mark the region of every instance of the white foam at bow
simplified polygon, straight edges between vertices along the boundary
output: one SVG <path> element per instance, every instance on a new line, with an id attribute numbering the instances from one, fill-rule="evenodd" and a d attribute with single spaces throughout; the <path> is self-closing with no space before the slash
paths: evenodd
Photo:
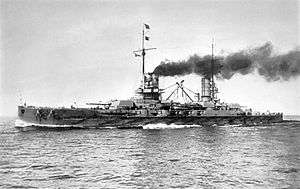
<path id="1" fill-rule="evenodd" d="M 173 129 L 188 128 L 201 127 L 201 125 L 180 125 L 172 124 L 174 123 L 167 125 L 169 124 L 160 123 L 156 123 L 158 124 L 148 124 L 143 126 L 143 129 Z"/>
<path id="2" fill-rule="evenodd" d="M 52 127 L 56 128 L 57 127 L 73 127 L 73 125 L 60 125 L 44 124 L 40 124 L 27 122 L 19 119 L 18 118 L 15 122 L 15 127 L 28 127 L 32 126 L 45 127 Z M 78 126 L 76 125 L 76 127 L 80 127 Z"/>

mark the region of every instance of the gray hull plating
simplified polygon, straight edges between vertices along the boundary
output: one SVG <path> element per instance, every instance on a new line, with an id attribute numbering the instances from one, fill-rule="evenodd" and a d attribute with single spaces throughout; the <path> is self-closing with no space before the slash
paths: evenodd
<path id="1" fill-rule="evenodd" d="M 84 128 L 97 128 L 106 127 L 129 128 L 139 128 L 143 125 L 161 123 L 167 124 L 188 125 L 201 125 L 205 126 L 218 125 L 233 125 L 237 124 L 250 125 L 255 125 L 281 122 L 283 121 L 282 114 L 266 115 L 244 115 L 222 116 L 215 115 L 213 116 L 185 116 L 181 115 L 155 116 L 148 116 L 132 115 L 128 113 L 116 112 L 111 112 L 110 114 L 106 114 L 100 111 L 92 109 L 66 109 L 40 108 L 19 106 L 18 111 L 19 119 L 29 123 L 40 125 L 56 125 L 57 127 L 69 125 Z"/>

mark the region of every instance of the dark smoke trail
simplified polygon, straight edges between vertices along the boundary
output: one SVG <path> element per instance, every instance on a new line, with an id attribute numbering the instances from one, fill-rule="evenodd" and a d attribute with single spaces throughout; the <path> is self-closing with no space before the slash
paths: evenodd
<path id="1" fill-rule="evenodd" d="M 185 75 L 193 73 L 195 73 L 199 75 L 208 76 L 211 74 L 211 56 L 207 56 L 201 57 L 195 54 L 195 55 L 188 57 L 190 58 L 186 61 L 174 62 L 164 63 L 166 62 L 161 62 L 161 64 L 155 68 L 154 73 L 163 76 L 168 76 Z M 215 74 L 217 74 L 217 72 L 220 68 L 220 61 L 216 61 L 215 64 Z"/>
<path id="2" fill-rule="evenodd" d="M 214 70 L 214 74 L 220 79 L 229 79 L 237 73 L 244 75 L 251 73 L 255 70 L 268 81 L 284 80 L 288 80 L 292 77 L 296 77 L 300 75 L 300 53 L 299 49 L 293 50 L 285 54 L 279 55 L 273 55 L 273 47 L 271 43 L 267 42 L 262 46 L 233 53 L 225 57 L 220 56 L 215 58 Z M 166 76 L 185 75 L 193 73 L 203 76 L 208 77 L 211 73 L 211 56 L 207 55 L 208 56 L 201 57 L 197 55 L 194 55 L 189 57 L 187 61 L 173 62 L 161 62 L 161 64 L 155 68 L 154 73 L 162 76 Z"/>

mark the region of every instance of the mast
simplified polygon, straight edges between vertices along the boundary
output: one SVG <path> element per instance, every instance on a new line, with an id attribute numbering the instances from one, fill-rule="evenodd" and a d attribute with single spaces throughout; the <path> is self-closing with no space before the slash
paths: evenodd
<path id="1" fill-rule="evenodd" d="M 142 56 L 142 77 L 144 77 L 145 73 L 145 59 L 146 51 L 151 50 L 157 49 L 155 48 L 145 48 L 145 40 L 149 40 L 149 37 L 145 35 L 145 28 L 149 30 L 150 28 L 151 27 L 147 24 L 143 24 L 142 35 L 142 49 L 134 51 L 132 52 L 136 55 L 134 56 Z M 141 53 L 142 54 L 137 54 L 137 53 Z"/>
<path id="2" fill-rule="evenodd" d="M 144 45 L 145 36 L 144 31 L 144 27 L 143 25 L 142 34 L 142 75 L 144 75 L 145 71 L 145 54 L 146 56 Z"/>
<path id="3" fill-rule="evenodd" d="M 134 51 L 133 52 L 136 57 L 141 57 L 142 59 L 142 76 L 141 85 L 136 93 L 141 95 L 143 101 L 144 100 L 158 100 L 160 99 L 160 95 L 161 93 L 159 89 L 159 83 L 158 76 L 153 73 L 146 73 L 145 70 L 145 61 L 146 51 L 155 49 L 157 48 L 145 48 L 145 40 L 149 41 L 148 31 L 150 30 L 150 26 L 147 24 L 143 23 L 142 32 L 142 40 L 141 49 Z"/>
<path id="4" fill-rule="evenodd" d="M 212 51 L 211 66 L 211 100 L 214 101 L 215 95 L 215 91 L 214 76 L 214 39 L 212 39 Z"/>

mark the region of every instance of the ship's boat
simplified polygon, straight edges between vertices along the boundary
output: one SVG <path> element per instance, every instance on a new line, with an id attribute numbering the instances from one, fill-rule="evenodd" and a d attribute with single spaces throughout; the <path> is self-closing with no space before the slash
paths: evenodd
<path id="1" fill-rule="evenodd" d="M 88 108 L 76 108 L 72 106 L 69 108 L 57 108 L 28 106 L 25 104 L 18 107 L 18 111 L 19 123 L 21 121 L 31 125 L 42 126 L 69 127 L 94 128 L 110 127 L 125 128 L 139 128 L 146 124 L 164 123 L 169 124 L 198 125 L 220 125 L 233 124 L 254 125 L 278 122 L 282 122 L 283 118 L 282 113 L 273 113 L 263 114 L 255 113 L 250 109 L 245 110 L 237 104 L 230 104 L 222 103 L 217 97 L 218 90 L 214 81 L 214 74 L 201 78 L 201 94 L 194 92 L 183 85 L 184 81 L 178 82 L 172 85 L 173 89 L 168 97 L 163 99 L 161 94 L 166 93 L 166 88 L 162 90 L 159 86 L 159 75 L 144 72 L 144 64 L 146 52 L 155 48 L 144 48 L 144 31 L 143 29 L 142 44 L 142 49 L 134 52 L 136 56 L 138 52 L 142 58 L 142 81 L 140 86 L 136 91 L 135 96 L 127 100 L 113 100 L 106 103 L 87 103 Z M 188 99 L 188 102 L 182 103 L 171 100 L 171 97 L 179 91 Z M 213 74 L 214 59 L 212 53 L 211 70 Z"/>

